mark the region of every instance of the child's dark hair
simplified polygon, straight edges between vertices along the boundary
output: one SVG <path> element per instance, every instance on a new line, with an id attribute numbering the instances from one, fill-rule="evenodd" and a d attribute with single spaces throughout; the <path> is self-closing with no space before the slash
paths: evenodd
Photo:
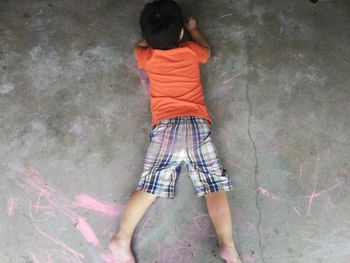
<path id="1" fill-rule="evenodd" d="M 174 48 L 178 43 L 181 30 L 184 26 L 183 16 L 181 9 L 177 3 L 171 0 L 158 0 L 151 3 L 146 4 L 142 12 L 139 20 L 143 37 L 146 41 L 149 46 L 155 49 L 160 49 L 164 50 Z"/>

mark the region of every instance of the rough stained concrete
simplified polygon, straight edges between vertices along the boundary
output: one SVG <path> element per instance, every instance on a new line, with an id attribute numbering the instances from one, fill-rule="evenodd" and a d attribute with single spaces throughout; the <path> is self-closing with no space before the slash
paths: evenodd
<path id="1" fill-rule="evenodd" d="M 117 228 L 124 204 L 137 185 L 148 146 L 151 121 L 147 85 L 144 74 L 136 69 L 131 47 L 139 38 L 138 16 L 145 2 L 133 0 L 67 1 L 1 0 L 0 5 L 0 148 L 0 262 L 75 262 L 110 262 L 106 245 Z M 281 1 L 189 1 L 181 0 L 185 15 L 194 15 L 199 20 L 199 27 L 212 46 L 213 54 L 208 64 L 202 66 L 202 80 L 207 104 L 214 121 L 212 134 L 223 164 L 232 178 L 236 189 L 228 193 L 233 216 L 234 234 L 237 249 L 245 263 L 350 263 L 350 117 L 349 69 L 350 65 L 350 1 L 344 1 Z M 138 226 L 133 245 L 138 261 L 143 263 L 188 262 L 203 263 L 222 262 L 217 255 L 217 243 L 214 230 L 209 220 L 204 198 L 197 198 L 187 172 L 183 168 L 174 200 L 157 199 Z"/>

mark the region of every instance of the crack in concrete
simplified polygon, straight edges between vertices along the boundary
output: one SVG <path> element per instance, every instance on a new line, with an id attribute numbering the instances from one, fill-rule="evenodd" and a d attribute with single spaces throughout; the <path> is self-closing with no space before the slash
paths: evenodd
<path id="1" fill-rule="evenodd" d="M 246 86 L 246 96 L 249 108 L 248 123 L 248 127 L 247 134 L 248 132 L 249 139 L 252 144 L 254 149 L 255 163 L 254 171 L 254 175 L 256 190 L 255 204 L 258 212 L 258 217 L 257 228 L 259 245 L 262 258 L 262 261 L 265 262 L 263 251 L 261 243 L 261 235 L 260 231 L 261 219 L 261 211 L 258 200 L 259 196 L 258 186 L 259 186 L 257 178 L 259 165 L 257 154 L 257 148 L 255 142 L 252 137 L 251 134 L 251 123 L 250 121 L 252 113 L 252 105 L 250 100 L 249 91 L 249 81 Z"/>
<path id="2" fill-rule="evenodd" d="M 246 43 L 247 53 L 247 57 L 248 77 L 246 87 L 246 97 L 249 109 L 248 122 L 248 127 L 247 131 L 249 138 L 250 141 L 253 146 L 254 150 L 255 163 L 254 170 L 254 177 L 256 190 L 255 205 L 258 212 L 258 216 L 257 229 L 259 246 L 262 259 L 262 262 L 266 263 L 265 262 L 262 245 L 261 240 L 260 226 L 261 224 L 261 210 L 259 204 L 259 185 L 258 181 L 257 176 L 259 172 L 259 162 L 257 154 L 257 149 L 256 144 L 252 137 L 251 132 L 251 118 L 253 110 L 253 107 L 250 99 L 249 90 L 251 75 L 255 73 L 249 68 L 253 64 L 251 60 L 250 51 L 253 47 L 255 42 L 256 37 L 256 33 L 253 29 L 254 34 L 253 39 L 249 36 Z"/>

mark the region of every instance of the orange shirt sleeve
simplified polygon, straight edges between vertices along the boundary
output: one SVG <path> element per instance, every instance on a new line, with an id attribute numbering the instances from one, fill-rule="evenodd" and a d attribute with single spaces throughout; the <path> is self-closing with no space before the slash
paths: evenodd
<path id="1" fill-rule="evenodd" d="M 137 62 L 137 66 L 140 68 L 146 69 L 145 68 L 146 64 L 146 60 L 149 52 L 149 48 L 136 47 L 134 51 L 135 58 Z"/>
<path id="2" fill-rule="evenodd" d="M 206 48 L 192 41 L 191 41 L 188 46 L 195 52 L 198 57 L 199 63 L 201 63 L 202 64 L 207 62 L 209 57 L 208 58 L 209 52 L 210 51 Z"/>

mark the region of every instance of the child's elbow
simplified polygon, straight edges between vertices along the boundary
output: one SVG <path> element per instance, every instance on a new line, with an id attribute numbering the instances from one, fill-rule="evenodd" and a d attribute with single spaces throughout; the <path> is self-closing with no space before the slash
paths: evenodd
<path id="1" fill-rule="evenodd" d="M 207 54 L 207 59 L 209 59 L 211 55 L 211 51 L 210 47 L 207 47 L 207 52 L 208 56 Z"/>

